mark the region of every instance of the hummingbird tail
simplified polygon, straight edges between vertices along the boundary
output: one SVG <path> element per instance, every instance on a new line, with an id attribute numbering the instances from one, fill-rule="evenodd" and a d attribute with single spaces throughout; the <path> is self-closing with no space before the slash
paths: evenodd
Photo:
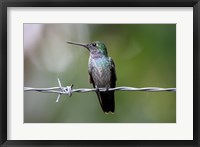
<path id="1" fill-rule="evenodd" d="M 108 92 L 99 92 L 98 95 L 99 100 L 103 111 L 106 113 L 110 112 L 114 113 L 115 108 L 114 95 L 114 91 L 110 91 Z"/>

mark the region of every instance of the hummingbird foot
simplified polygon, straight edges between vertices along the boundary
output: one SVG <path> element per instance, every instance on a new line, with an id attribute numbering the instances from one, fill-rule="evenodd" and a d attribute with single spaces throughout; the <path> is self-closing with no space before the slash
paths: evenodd
<path id="1" fill-rule="evenodd" d="M 100 91 L 97 85 L 95 85 L 96 91 L 96 92 L 100 92 Z"/>
<path id="2" fill-rule="evenodd" d="M 109 89 L 110 88 L 106 87 L 106 91 L 109 91 Z"/>

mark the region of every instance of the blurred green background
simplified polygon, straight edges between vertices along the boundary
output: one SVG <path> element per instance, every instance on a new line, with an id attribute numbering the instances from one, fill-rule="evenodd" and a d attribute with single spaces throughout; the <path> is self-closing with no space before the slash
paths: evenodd
<path id="1" fill-rule="evenodd" d="M 107 47 L 109 56 L 111 56 L 115 63 L 117 76 L 117 87 L 121 86 L 140 87 L 155 87 L 172 88 L 176 87 L 176 24 L 24 24 L 24 87 L 51 87 L 58 86 L 57 78 L 59 78 L 63 86 L 74 84 L 74 88 L 93 88 L 89 82 L 88 71 L 88 63 L 89 53 L 86 49 L 67 44 L 66 41 L 71 41 L 83 43 L 89 43 L 96 40 L 103 41 Z M 24 92 L 24 122 L 27 123 L 176 123 L 176 92 L 170 92 L 121 91 L 120 91 L 115 91 L 115 106 L 116 104 L 115 114 L 106 115 L 102 111 L 95 92 L 85 93 L 74 93 L 71 97 L 64 95 L 61 96 L 60 101 L 56 103 L 57 95 L 52 93 Z"/>

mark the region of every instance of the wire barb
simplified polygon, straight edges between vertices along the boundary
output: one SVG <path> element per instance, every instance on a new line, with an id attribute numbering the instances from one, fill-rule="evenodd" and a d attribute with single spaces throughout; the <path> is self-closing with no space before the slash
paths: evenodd
<path id="1" fill-rule="evenodd" d="M 83 93 L 88 92 L 96 92 L 97 90 L 96 88 L 92 89 L 86 88 L 73 89 L 73 84 L 70 86 L 63 87 L 60 82 L 59 78 L 57 79 L 59 87 L 43 88 L 36 88 L 28 87 L 24 87 L 24 91 L 34 91 L 46 93 L 57 93 L 58 95 L 56 101 L 57 102 L 58 102 L 62 94 L 65 94 L 69 96 L 69 97 L 75 92 Z M 165 88 L 153 87 L 149 87 L 139 88 L 131 87 L 121 86 L 123 87 L 109 88 L 98 88 L 99 91 L 142 91 L 157 92 L 161 91 L 176 92 L 176 88 Z"/>

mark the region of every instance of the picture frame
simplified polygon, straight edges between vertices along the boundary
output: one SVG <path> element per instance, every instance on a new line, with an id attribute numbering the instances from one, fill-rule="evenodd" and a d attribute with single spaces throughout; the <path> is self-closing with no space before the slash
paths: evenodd
<path id="1" fill-rule="evenodd" d="M 46 145 L 65 146 L 80 146 L 85 145 L 100 146 L 114 146 L 119 145 L 123 146 L 127 145 L 132 146 L 157 146 L 155 145 L 164 146 L 199 146 L 199 118 L 200 104 L 198 99 L 199 95 L 198 91 L 199 83 L 198 77 L 199 73 L 198 69 L 199 65 L 199 61 L 198 57 L 199 51 L 199 46 L 200 38 L 199 40 L 200 30 L 200 4 L 199 0 L 183 0 L 181 1 L 177 0 L 171 1 L 167 0 L 163 1 L 156 0 L 158 1 L 149 0 L 151 1 L 142 0 L 138 1 L 134 0 L 123 2 L 125 1 L 99 1 L 95 2 L 91 1 L 82 0 L 54 1 L 41 1 L 33 0 L 25 2 L 20 0 L 19 1 L 11 0 L 1 1 L 0 10 L 1 8 L 1 30 L 2 34 L 1 41 L 1 54 L 0 58 L 2 59 L 1 66 L 1 95 L 0 102 L 1 106 L 0 113 L 0 133 L 1 131 L 0 142 L 1 146 L 20 146 L 25 145 L 40 146 Z M 8 51 L 7 50 L 8 45 L 7 44 L 7 8 L 10 7 L 119 7 L 117 8 L 124 7 L 193 7 L 193 71 L 194 75 L 193 84 L 193 130 L 193 140 L 114 140 L 116 141 L 110 140 L 8 140 L 7 137 L 8 133 L 7 128 L 8 121 L 7 120 L 7 99 L 8 95 L 7 90 L 8 81 L 7 76 L 9 74 L 7 71 L 8 60 L 7 55 Z"/>

